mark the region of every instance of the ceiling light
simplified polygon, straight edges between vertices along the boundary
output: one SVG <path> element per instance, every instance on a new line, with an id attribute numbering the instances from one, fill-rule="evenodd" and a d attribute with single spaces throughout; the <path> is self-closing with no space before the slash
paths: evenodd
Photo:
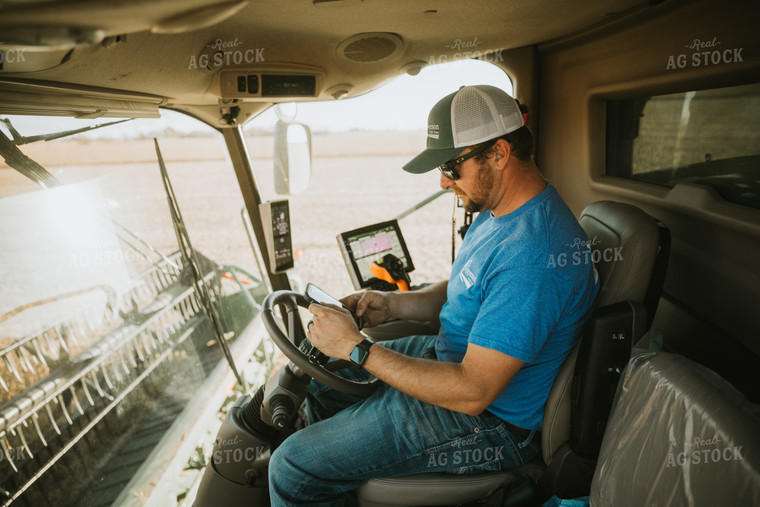
<path id="1" fill-rule="evenodd" d="M 401 70 L 411 76 L 415 76 L 419 74 L 419 73 L 424 67 L 428 65 L 428 62 L 420 60 L 418 61 L 413 61 L 408 63 L 401 68 Z"/>
<path id="2" fill-rule="evenodd" d="M 337 100 L 341 99 L 345 97 L 353 90 L 353 86 L 349 84 L 340 84 L 332 87 L 327 90 L 326 89 L 326 93 L 332 97 Z"/>

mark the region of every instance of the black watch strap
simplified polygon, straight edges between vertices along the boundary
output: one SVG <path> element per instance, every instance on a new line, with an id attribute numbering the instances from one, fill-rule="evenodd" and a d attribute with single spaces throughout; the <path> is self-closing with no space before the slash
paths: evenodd
<path id="1" fill-rule="evenodd" d="M 365 337 L 365 339 L 354 347 L 349 357 L 351 361 L 355 366 L 362 367 L 366 360 L 369 354 L 369 350 L 373 343 L 370 339 Z"/>

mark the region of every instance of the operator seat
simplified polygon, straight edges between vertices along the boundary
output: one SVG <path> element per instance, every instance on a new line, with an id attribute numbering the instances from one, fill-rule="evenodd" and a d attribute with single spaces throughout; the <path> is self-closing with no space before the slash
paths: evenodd
<path id="1" fill-rule="evenodd" d="M 481 499 L 502 486 L 509 488 L 531 482 L 534 486 L 540 478 L 544 493 L 561 495 L 573 491 L 573 487 L 580 483 L 587 493 L 597 456 L 579 456 L 571 444 L 572 440 L 579 441 L 584 455 L 597 453 L 602 438 L 592 431 L 589 438 L 589 425 L 573 419 L 571 404 L 571 391 L 584 392 L 575 371 L 580 351 L 586 370 L 605 366 L 593 364 L 594 343 L 608 341 L 605 314 L 613 307 L 614 323 L 619 322 L 621 302 L 626 302 L 622 310 L 630 330 L 627 361 L 630 354 L 630 339 L 637 339 L 650 327 L 662 288 L 669 250 L 669 233 L 662 224 L 634 206 L 617 202 L 603 201 L 590 204 L 582 213 L 579 221 L 588 237 L 593 259 L 600 279 L 600 289 L 594 314 L 581 342 L 573 348 L 558 374 L 546 404 L 541 436 L 542 458 L 518 468 L 472 475 L 458 475 L 442 473 L 426 473 L 400 477 L 371 479 L 356 491 L 360 507 L 454 505 Z"/>

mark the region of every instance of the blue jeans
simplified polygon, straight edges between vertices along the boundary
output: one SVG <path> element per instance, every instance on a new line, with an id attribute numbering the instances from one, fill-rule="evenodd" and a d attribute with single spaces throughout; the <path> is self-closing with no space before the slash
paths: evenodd
<path id="1" fill-rule="evenodd" d="M 539 452 L 539 442 L 533 442 L 534 431 L 523 439 L 508 429 L 503 421 L 488 412 L 475 416 L 449 410 L 417 400 L 386 385 L 382 386 L 366 399 L 343 394 L 312 379 L 307 402 L 309 425 L 287 438 L 273 454 L 269 464 L 269 487 L 272 506 L 310 505 L 316 506 L 357 505 L 352 491 L 372 478 L 399 476 L 429 472 L 468 474 L 520 466 L 532 460 Z M 410 356 L 435 358 L 435 336 L 412 336 L 381 344 Z M 367 373 L 362 370 L 341 371 L 341 376 L 357 378 Z"/>

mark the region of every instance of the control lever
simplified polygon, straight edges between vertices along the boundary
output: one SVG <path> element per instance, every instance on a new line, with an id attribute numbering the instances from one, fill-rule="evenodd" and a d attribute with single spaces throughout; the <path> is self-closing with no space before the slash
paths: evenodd
<path id="1" fill-rule="evenodd" d="M 287 396 L 280 394 L 273 396 L 269 403 L 269 409 L 272 415 L 272 426 L 280 431 L 284 431 L 288 428 L 288 424 L 293 413 L 293 404 L 291 399 Z"/>
<path id="2" fill-rule="evenodd" d="M 294 371 L 291 363 L 280 370 L 279 374 L 274 375 L 266 382 L 264 393 L 264 399 L 260 409 L 260 418 L 263 423 L 270 425 L 281 432 L 287 432 L 291 430 L 291 421 L 295 418 L 297 411 L 307 394 L 310 378 L 299 371 Z"/>

